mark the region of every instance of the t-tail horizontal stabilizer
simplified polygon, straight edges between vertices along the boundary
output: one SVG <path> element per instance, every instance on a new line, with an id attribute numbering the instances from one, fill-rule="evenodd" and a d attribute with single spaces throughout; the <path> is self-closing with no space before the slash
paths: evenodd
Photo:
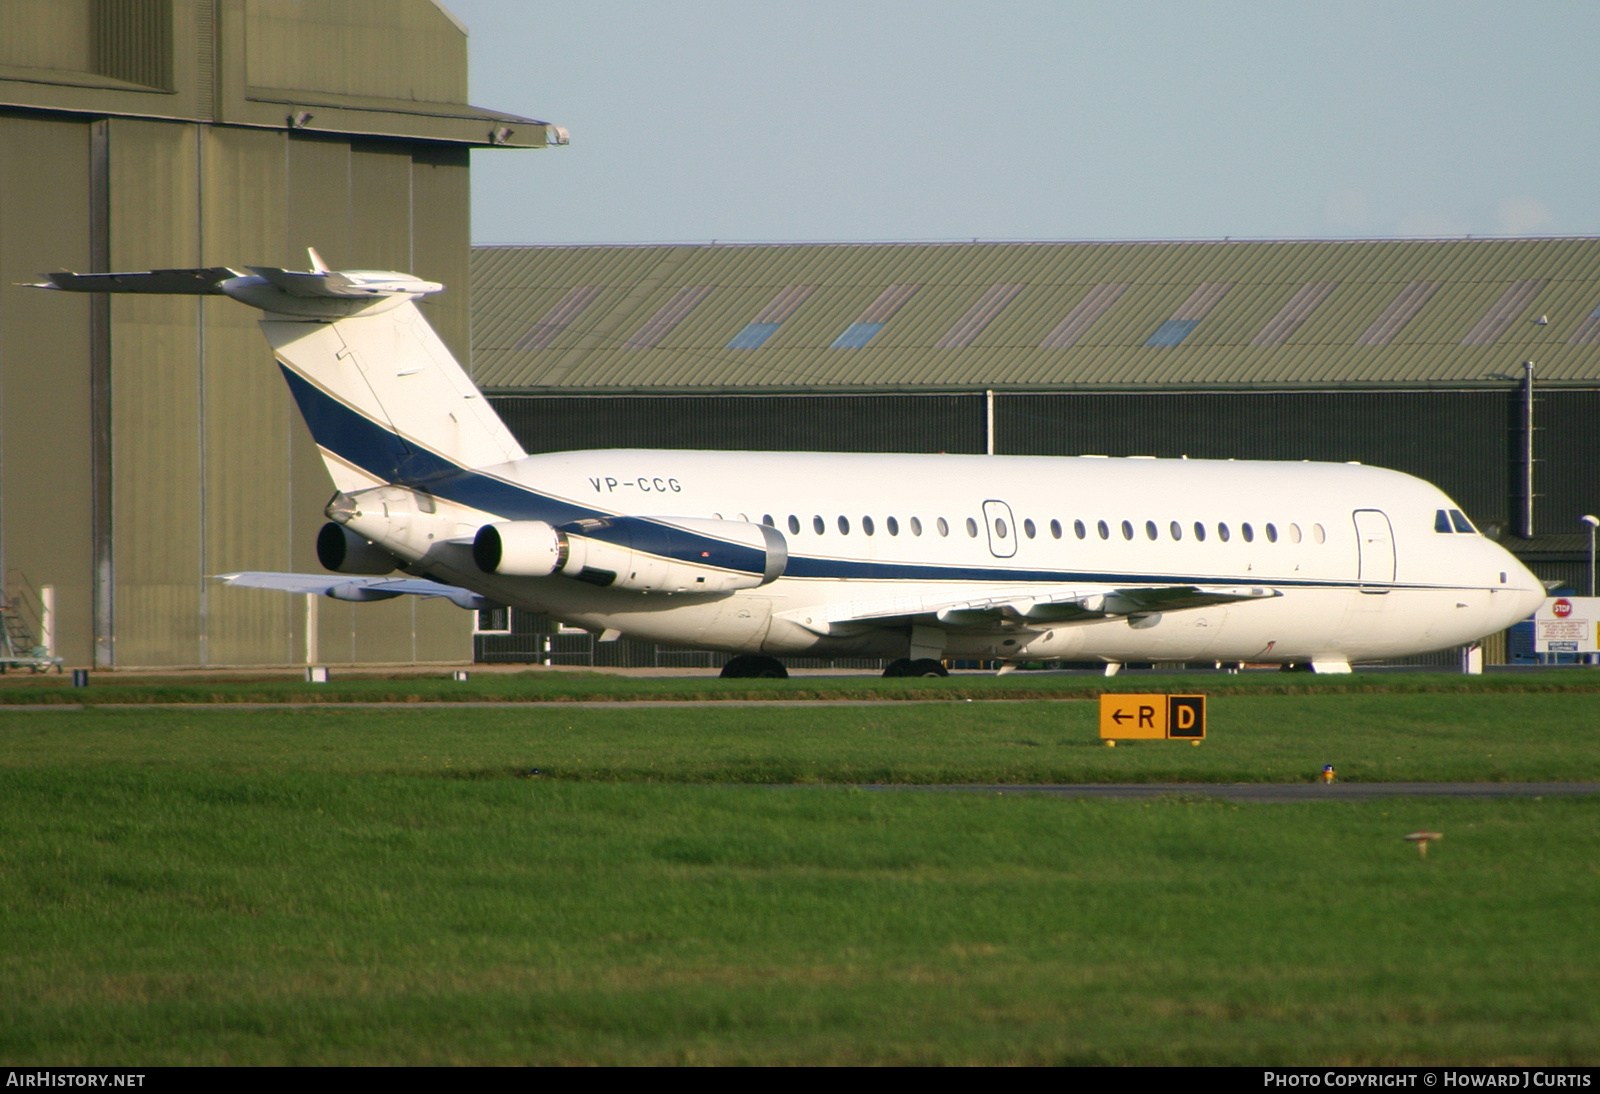
<path id="1" fill-rule="evenodd" d="M 313 269 L 306 272 L 268 266 L 249 266 L 242 270 L 224 267 L 81 274 L 63 271 L 49 274 L 36 287 L 74 292 L 185 295 L 224 295 L 271 313 L 316 318 L 331 318 L 374 313 L 442 291 L 445 286 L 401 272 L 368 270 L 331 271 L 313 249 L 308 249 Z"/>
<path id="2" fill-rule="evenodd" d="M 506 463 L 526 455 L 417 308 L 415 301 L 443 290 L 444 286 L 400 271 L 330 270 L 313 248 L 309 272 L 264 266 L 96 274 L 53 273 L 39 287 L 73 292 L 221 294 L 265 312 L 260 321 L 338 490 L 349 492 L 394 482 L 413 482 Z"/>
<path id="3" fill-rule="evenodd" d="M 65 271 L 47 274 L 48 281 L 31 286 L 75 292 L 98 292 L 136 294 L 186 295 L 223 295 L 221 284 L 228 280 L 248 276 L 245 272 L 223 267 L 210 268 L 157 270 L 133 273 L 79 274 Z"/>

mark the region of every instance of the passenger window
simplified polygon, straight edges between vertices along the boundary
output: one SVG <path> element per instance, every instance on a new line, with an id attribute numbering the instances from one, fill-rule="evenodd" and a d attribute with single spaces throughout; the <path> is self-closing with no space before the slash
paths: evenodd
<path id="1" fill-rule="evenodd" d="M 948 525 L 945 518 L 941 517 L 936 519 L 936 527 L 939 534 L 942 538 L 948 536 L 949 530 Z"/>
<path id="2" fill-rule="evenodd" d="M 1290 542 L 1296 544 L 1300 543 L 1302 538 L 1301 528 L 1295 523 L 1291 523 L 1288 527 Z"/>
<path id="3" fill-rule="evenodd" d="M 1436 510 L 1434 525 L 1434 531 L 1437 533 L 1452 533 L 1452 528 L 1449 516 L 1444 509 Z"/>
<path id="4" fill-rule="evenodd" d="M 1463 512 L 1458 509 L 1451 509 L 1450 515 L 1455 527 L 1456 532 L 1463 533 L 1473 533 L 1475 530 Z"/>
<path id="5" fill-rule="evenodd" d="M 1253 528 L 1250 523 L 1246 522 L 1241 525 L 1241 535 L 1245 542 L 1253 542 L 1254 536 Z"/>
<path id="6" fill-rule="evenodd" d="M 913 536 L 918 537 L 922 534 L 922 525 L 919 518 L 913 516 L 910 520 L 910 525 Z"/>
<path id="7" fill-rule="evenodd" d="M 994 527 L 998 538 L 1005 539 L 1008 533 L 1007 525 L 1003 519 L 996 518 L 994 522 Z"/>
<path id="8" fill-rule="evenodd" d="M 1194 522 L 1194 534 L 1197 541 L 1203 542 L 1206 537 L 1205 525 L 1201 522 Z"/>
<path id="9" fill-rule="evenodd" d="M 813 527 L 816 534 L 820 535 L 824 534 L 826 525 L 823 519 L 819 515 L 815 515 L 813 519 Z"/>
<path id="10" fill-rule="evenodd" d="M 1121 531 L 1125 540 L 1132 541 L 1134 533 L 1131 522 L 1124 519 L 1121 523 Z"/>
<path id="11" fill-rule="evenodd" d="M 861 520 L 861 526 L 864 533 L 869 536 L 873 536 L 875 529 L 874 522 L 870 516 L 863 516 Z"/>
<path id="12" fill-rule="evenodd" d="M 886 519 L 886 529 L 891 536 L 897 536 L 899 531 L 898 521 L 895 517 L 891 516 Z"/>
<path id="13" fill-rule="evenodd" d="M 1062 527 L 1058 519 L 1051 519 L 1050 527 L 1052 538 L 1059 540 L 1062 536 Z M 1078 526 L 1079 538 L 1082 539 L 1082 524 L 1078 521 Z"/>
<path id="14" fill-rule="evenodd" d="M 965 525 L 969 538 L 977 538 L 978 534 L 978 526 L 974 518 L 966 518 Z M 997 522 L 1003 530 L 1003 523 L 997 521 Z M 1002 538 L 1004 533 L 1002 532 Z"/>
<path id="15" fill-rule="evenodd" d="M 1083 520 L 1074 520 L 1074 531 L 1077 539 L 1081 540 L 1086 538 L 1086 529 Z"/>
<path id="16" fill-rule="evenodd" d="M 799 534 L 801 525 L 797 516 L 791 514 L 788 518 L 787 524 L 791 534 Z"/>
<path id="17" fill-rule="evenodd" d="M 1097 528 L 1099 535 L 1102 540 L 1108 540 L 1110 535 L 1109 528 L 1106 521 L 1102 520 L 1097 523 Z"/>
<path id="18" fill-rule="evenodd" d="M 773 516 L 769 514 L 764 514 L 762 520 L 763 524 L 769 527 L 776 527 Z"/>
<path id="19" fill-rule="evenodd" d="M 1319 523 L 1312 524 L 1312 536 L 1315 543 L 1322 544 L 1325 542 L 1326 536 L 1323 526 Z"/>
<path id="20" fill-rule="evenodd" d="M 740 513 L 737 515 L 739 522 L 748 522 L 748 516 L 744 513 Z"/>
<path id="21" fill-rule="evenodd" d="M 1031 519 L 1025 519 L 1023 527 L 1026 537 L 1030 539 L 1035 538 L 1036 530 L 1034 523 Z"/>
<path id="22" fill-rule="evenodd" d="M 1145 529 L 1147 537 L 1150 541 L 1155 541 L 1158 537 L 1158 528 L 1154 521 L 1147 520 L 1145 524 Z"/>
<path id="23" fill-rule="evenodd" d="M 1183 535 L 1181 523 L 1175 521 L 1171 521 L 1169 530 L 1171 537 L 1174 541 L 1180 541 Z"/>
<path id="24" fill-rule="evenodd" d="M 845 535 L 849 534 L 850 525 L 848 519 L 842 515 L 837 518 L 837 525 L 841 534 Z"/>
<path id="25" fill-rule="evenodd" d="M 1277 542 L 1278 537 L 1278 533 L 1275 525 L 1269 522 L 1265 527 L 1265 533 L 1269 542 L 1273 543 Z"/>
<path id="26" fill-rule="evenodd" d="M 1217 529 L 1218 538 L 1224 542 L 1228 542 L 1230 538 L 1230 532 L 1227 524 L 1223 522 L 1218 522 Z"/>

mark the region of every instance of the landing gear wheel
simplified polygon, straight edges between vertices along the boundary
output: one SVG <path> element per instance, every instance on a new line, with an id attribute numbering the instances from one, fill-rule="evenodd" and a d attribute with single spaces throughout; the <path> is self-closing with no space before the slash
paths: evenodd
<path id="1" fill-rule="evenodd" d="M 723 678 L 766 678 L 783 679 L 788 678 L 788 673 L 782 662 L 774 658 L 761 655 L 740 655 L 733 658 L 723 667 L 719 675 Z"/>
<path id="2" fill-rule="evenodd" d="M 946 677 L 950 674 L 940 661 L 929 658 L 912 660 L 906 675 L 920 677 Z"/>
<path id="3" fill-rule="evenodd" d="M 886 678 L 895 677 L 904 677 L 913 675 L 911 670 L 913 663 L 909 658 L 901 658 L 890 661 L 885 667 L 881 675 Z"/>

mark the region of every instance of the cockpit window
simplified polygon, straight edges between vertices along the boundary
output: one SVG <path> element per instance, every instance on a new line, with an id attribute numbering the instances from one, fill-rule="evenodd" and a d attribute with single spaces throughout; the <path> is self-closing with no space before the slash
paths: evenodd
<path id="1" fill-rule="evenodd" d="M 1450 516 L 1455 528 L 1455 531 L 1459 533 L 1473 533 L 1476 531 L 1462 511 L 1458 509 L 1451 509 Z"/>
<path id="2" fill-rule="evenodd" d="M 1434 525 L 1434 531 L 1437 533 L 1451 533 L 1452 529 L 1449 517 L 1445 510 L 1441 509 L 1436 511 Z"/>

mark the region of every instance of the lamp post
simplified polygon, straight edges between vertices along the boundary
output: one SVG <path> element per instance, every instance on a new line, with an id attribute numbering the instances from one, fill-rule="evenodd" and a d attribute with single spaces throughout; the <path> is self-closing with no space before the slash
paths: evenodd
<path id="1" fill-rule="evenodd" d="M 1593 515 L 1584 515 L 1579 520 L 1588 527 L 1589 567 L 1588 596 L 1592 598 L 1596 595 L 1596 530 L 1600 525 L 1600 518 Z"/>
<path id="2" fill-rule="evenodd" d="M 1600 519 L 1593 515 L 1584 515 L 1580 519 L 1583 524 L 1587 526 L 1589 554 L 1589 567 L 1588 594 L 1590 598 L 1595 597 L 1596 585 L 1596 531 L 1600 524 Z M 1595 664 L 1599 659 L 1595 654 L 1590 654 L 1584 660 L 1590 664 Z"/>

